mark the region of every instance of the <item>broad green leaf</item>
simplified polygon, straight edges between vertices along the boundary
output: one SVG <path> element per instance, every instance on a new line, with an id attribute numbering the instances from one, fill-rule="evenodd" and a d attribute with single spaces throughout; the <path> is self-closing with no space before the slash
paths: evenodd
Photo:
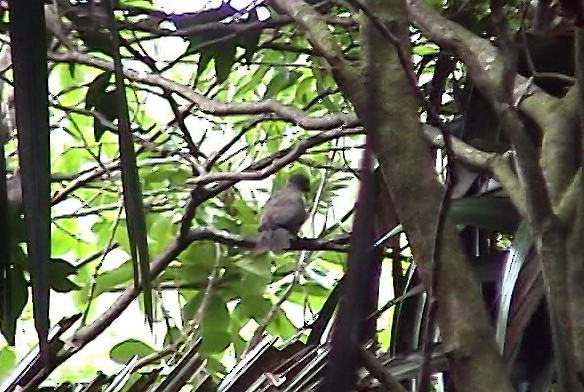
<path id="1" fill-rule="evenodd" d="M 148 217 L 151 222 L 150 226 L 148 229 L 149 243 L 152 254 L 157 254 L 166 247 L 168 243 L 174 236 L 176 229 L 171 217 L 164 214 L 159 214 L 155 215 L 151 214 Z"/>
<path id="2" fill-rule="evenodd" d="M 76 149 L 72 148 L 65 151 L 55 159 L 54 164 L 60 170 L 66 173 L 74 173 L 78 172 L 83 164 L 93 159 L 86 149 Z"/>
<path id="3" fill-rule="evenodd" d="M 313 281 L 307 281 L 302 285 L 295 288 L 292 292 L 288 298 L 289 301 L 296 303 L 299 305 L 304 306 L 308 303 L 312 309 L 320 309 L 330 294 L 330 290 Z M 281 295 L 278 292 L 277 295 Z"/>
<path id="4" fill-rule="evenodd" d="M 190 245 L 178 258 L 187 268 L 190 271 L 195 274 L 199 271 L 207 275 L 211 272 L 214 265 L 215 265 L 216 253 L 217 248 L 215 243 L 208 241 L 198 241 Z"/>
<path id="5" fill-rule="evenodd" d="M 228 330 L 230 323 L 230 315 L 224 299 L 219 295 L 212 295 L 208 302 L 204 311 L 204 315 L 200 330 L 204 333 L 209 330 Z M 201 292 L 199 296 L 204 295 Z"/>
<path id="6" fill-rule="evenodd" d="M 7 376 L 12 369 L 13 369 L 16 364 L 16 354 L 14 348 L 6 346 L 0 349 L 0 380 Z"/>
<path id="7" fill-rule="evenodd" d="M 273 98 L 280 94 L 288 88 L 294 85 L 302 75 L 301 73 L 293 70 L 291 71 L 285 68 L 285 69 L 276 73 L 268 85 L 264 98 Z"/>
<path id="8" fill-rule="evenodd" d="M 72 236 L 76 232 L 67 232 L 59 227 L 55 227 L 52 231 L 51 235 L 52 249 L 52 254 L 56 256 L 60 256 L 65 254 L 79 246 L 79 240 Z"/>
<path id="9" fill-rule="evenodd" d="M 214 374 L 226 374 L 227 372 L 226 366 L 222 364 L 221 360 L 212 355 L 207 358 L 207 362 L 206 366 L 209 371 L 210 372 Z"/>
<path id="10" fill-rule="evenodd" d="M 110 358 L 118 363 L 122 364 L 126 364 L 129 360 L 135 356 L 142 358 L 155 352 L 153 348 L 141 341 L 136 339 L 129 339 L 115 345 L 110 351 Z"/>
<path id="11" fill-rule="evenodd" d="M 232 333 L 231 337 L 231 341 L 233 345 L 236 355 L 239 356 L 241 355 L 247 346 L 247 342 L 243 339 L 239 333 L 239 328 L 236 333 Z M 232 331 L 234 330 L 232 327 Z"/>
<path id="12" fill-rule="evenodd" d="M 278 309 L 275 316 L 272 321 L 267 327 L 267 331 L 271 334 L 275 336 L 279 336 L 283 339 L 287 339 L 293 336 L 297 333 L 297 330 L 293 323 L 290 320 L 282 309 Z"/>
<path id="13" fill-rule="evenodd" d="M 295 96 L 295 99 L 298 103 L 303 105 L 307 103 L 312 100 L 313 95 L 315 86 L 315 82 L 314 78 L 304 78 L 297 84 Z"/>
<path id="14" fill-rule="evenodd" d="M 199 295 L 201 291 L 195 291 L 190 289 L 188 290 L 181 290 L 181 293 L 185 300 L 185 304 L 181 307 L 181 314 L 184 326 L 192 321 L 199 308 L 202 297 Z"/>
<path id="15" fill-rule="evenodd" d="M 202 268 L 198 268 L 197 264 L 191 265 L 172 265 L 166 268 L 165 271 L 157 278 L 161 282 L 172 282 L 178 286 L 188 284 L 190 289 L 203 289 L 208 282 L 208 278 L 210 270 Z"/>
<path id="16" fill-rule="evenodd" d="M 229 332 L 222 330 L 216 329 L 218 330 L 206 330 L 203 332 L 201 332 L 201 344 L 199 348 L 199 352 L 203 355 L 208 356 L 209 354 L 218 353 L 222 352 L 228 348 L 231 343 L 231 336 Z"/>
<path id="17" fill-rule="evenodd" d="M 244 223 L 257 223 L 259 216 L 258 212 L 253 208 L 252 208 L 248 202 L 241 198 L 233 200 L 231 212 L 233 216 L 240 220 Z"/>
<path id="18" fill-rule="evenodd" d="M 437 46 L 433 45 L 428 44 L 424 45 L 418 45 L 413 47 L 413 53 L 417 55 L 423 56 L 430 55 L 434 55 L 438 53 L 440 49 Z"/>
<path id="19" fill-rule="evenodd" d="M 95 294 L 96 296 L 102 293 L 129 282 L 133 279 L 133 268 L 131 262 L 127 261 L 118 267 L 118 268 L 100 273 L 97 275 L 96 280 Z"/>
<path id="20" fill-rule="evenodd" d="M 118 224 L 117 229 L 115 232 L 114 237 L 115 241 L 120 244 L 120 247 L 130 255 L 130 244 L 128 236 L 126 219 L 122 219 Z M 110 222 L 110 228 L 103 232 L 106 236 L 107 241 L 109 241 L 111 234 L 112 236 L 111 229 L 113 226 Z M 104 222 L 102 226 L 97 228 L 98 230 L 102 227 L 107 227 L 109 223 Z M 91 231 L 95 231 L 95 229 Z"/>
<path id="21" fill-rule="evenodd" d="M 246 296 L 242 297 L 240 301 L 237 305 L 234 311 L 240 319 L 255 319 L 259 323 L 263 319 L 270 309 L 273 303 L 270 300 L 259 295 L 253 295 L 251 296 Z"/>
<path id="22" fill-rule="evenodd" d="M 262 255 L 257 257 L 243 257 L 239 260 L 231 263 L 227 272 L 228 275 L 235 275 L 235 281 L 227 288 L 242 297 L 246 296 L 259 295 L 263 294 L 267 286 L 272 280 L 272 266 L 270 258 L 266 255 Z"/>

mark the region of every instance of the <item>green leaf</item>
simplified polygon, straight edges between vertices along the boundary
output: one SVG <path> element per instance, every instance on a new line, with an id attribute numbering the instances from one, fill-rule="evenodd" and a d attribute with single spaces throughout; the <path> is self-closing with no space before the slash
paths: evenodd
<path id="1" fill-rule="evenodd" d="M 133 267 L 131 261 L 128 260 L 117 268 L 115 269 L 103 272 L 97 275 L 96 279 L 95 294 L 96 296 L 102 293 L 112 289 L 119 286 L 127 283 L 133 279 Z"/>
<path id="2" fill-rule="evenodd" d="M 427 44 L 425 45 L 418 45 L 413 47 L 413 53 L 417 55 L 423 56 L 430 55 L 435 55 L 439 53 L 439 48 L 435 45 Z"/>
<path id="3" fill-rule="evenodd" d="M 121 364 L 125 364 L 132 358 L 136 355 L 140 358 L 142 358 L 155 352 L 153 348 L 141 341 L 136 339 L 129 339 L 115 345 L 110 351 L 110 358 L 116 362 Z"/>
<path id="4" fill-rule="evenodd" d="M 241 198 L 238 198 L 233 201 L 231 211 L 232 211 L 231 215 L 235 217 L 244 223 L 257 223 L 259 216 L 257 211 L 253 208 L 252 208 L 248 202 Z"/>
<path id="5" fill-rule="evenodd" d="M 164 340 L 164 345 L 167 346 L 175 343 L 181 339 L 182 334 L 180 329 L 174 326 L 171 326 L 167 331 Z"/>
<path id="6" fill-rule="evenodd" d="M 245 98 L 247 94 L 251 91 L 255 91 L 259 85 L 264 85 L 263 80 L 270 68 L 264 65 L 260 65 L 250 75 L 246 75 L 250 79 L 247 81 L 243 80 L 238 86 L 238 88 L 234 96 L 240 98 Z"/>
<path id="7" fill-rule="evenodd" d="M 298 103 L 304 105 L 308 103 L 312 98 L 314 91 L 315 86 L 314 82 L 314 78 L 303 78 L 298 84 L 296 88 L 295 99 Z"/>
<path id="8" fill-rule="evenodd" d="M 253 319 L 259 322 L 259 321 L 263 319 L 268 312 L 272 306 L 272 302 L 270 300 L 259 295 L 252 295 L 248 296 L 242 297 L 240 301 L 237 305 L 234 312 L 242 319 Z"/>
<path id="9" fill-rule="evenodd" d="M 103 97 L 105 93 L 107 88 L 110 84 L 110 80 L 112 75 L 112 71 L 106 71 L 99 75 L 91 82 L 89 84 L 85 99 L 85 108 L 90 109 L 94 108 L 98 105 L 103 101 Z M 109 103 L 112 104 L 112 102 Z"/>
<path id="10" fill-rule="evenodd" d="M 293 70 L 291 71 L 286 68 L 278 72 L 277 72 L 269 83 L 264 98 L 270 98 L 275 97 L 280 94 L 288 88 L 296 84 L 299 79 L 302 75 L 302 73 Z"/>
<path id="11" fill-rule="evenodd" d="M 208 280 L 209 270 L 197 269 L 197 265 L 179 265 L 173 264 L 165 269 L 158 279 L 161 282 L 172 282 L 178 286 L 188 284 L 191 290 L 196 289 L 194 290 L 202 289 L 207 286 Z"/>
<path id="12" fill-rule="evenodd" d="M 307 302 L 311 307 L 316 309 L 321 308 L 330 293 L 330 289 L 328 289 L 315 282 L 311 281 L 307 281 L 301 286 L 296 287 L 290 295 L 289 294 L 288 300 L 302 306 L 305 306 Z M 278 292 L 277 295 L 281 295 Z"/>
<path id="13" fill-rule="evenodd" d="M 250 62 L 258 48 L 259 43 L 262 31 L 259 29 L 255 29 L 242 33 L 240 36 L 240 46 L 245 49 L 245 53 L 244 57 L 247 62 Z M 257 13 L 257 9 L 253 8 L 249 13 L 249 18 L 248 22 L 257 22 L 259 19 Z"/>
<path id="14" fill-rule="evenodd" d="M 224 298 L 216 294 L 217 295 L 212 295 L 205 309 L 203 320 L 200 329 L 201 331 L 214 330 L 225 330 L 229 328 L 230 322 L 230 315 Z M 203 296 L 202 292 L 198 295 Z"/>
<path id="15" fill-rule="evenodd" d="M 52 289 L 58 292 L 68 292 L 81 289 L 76 284 L 69 280 L 69 275 L 76 275 L 76 268 L 72 265 L 66 261 L 62 259 L 51 259 L 49 269 L 49 273 L 50 285 Z"/>
<path id="16" fill-rule="evenodd" d="M 226 374 L 227 370 L 224 364 L 218 359 L 214 356 L 210 356 L 207 358 L 206 369 L 212 374 Z"/>
<path id="17" fill-rule="evenodd" d="M 10 347 L 3 347 L 0 351 L 0 381 L 13 369 L 16 364 L 16 354 L 14 348 Z"/>
<path id="18" fill-rule="evenodd" d="M 198 241 L 200 242 L 195 242 L 188 247 L 178 258 L 193 274 L 202 273 L 206 275 L 210 272 L 215 264 L 216 252 L 216 247 L 215 243 L 208 241 Z"/>
<path id="19" fill-rule="evenodd" d="M 148 229 L 149 241 L 150 249 L 152 254 L 156 254 L 166 247 L 168 243 L 174 235 L 176 229 L 171 217 L 164 214 L 158 214 L 156 215 L 149 215 L 148 219 L 151 223 Z"/>
<path id="20" fill-rule="evenodd" d="M 297 330 L 293 323 L 290 320 L 282 309 L 278 309 L 274 318 L 271 323 L 267 326 L 267 330 L 271 335 L 279 336 L 283 339 L 287 339 L 293 336 L 297 333 Z"/>
<path id="21" fill-rule="evenodd" d="M 66 231 L 58 227 L 51 231 L 52 254 L 58 256 L 63 255 L 80 246 L 80 241 L 76 238 L 71 235 L 76 233 Z"/>
<path id="22" fill-rule="evenodd" d="M 218 46 L 217 51 L 215 58 L 215 67 L 216 75 L 218 83 L 223 83 L 229 76 L 232 67 L 235 62 L 236 46 L 235 42 L 232 40 L 227 41 Z"/>
<path id="23" fill-rule="evenodd" d="M 229 287 L 229 290 L 234 292 L 236 295 L 241 297 L 257 295 L 261 295 L 265 292 L 267 285 L 271 283 L 273 275 L 271 269 L 272 265 L 269 256 L 263 255 L 256 257 L 243 257 L 239 260 L 230 264 L 227 272 L 228 276 L 234 276 L 235 280 Z"/>
<path id="24" fill-rule="evenodd" d="M 231 343 L 231 336 L 229 332 L 222 330 L 206 330 L 203 332 L 201 332 L 201 344 L 199 350 L 200 354 L 207 356 L 214 353 L 218 353 L 222 352 L 228 348 Z"/>

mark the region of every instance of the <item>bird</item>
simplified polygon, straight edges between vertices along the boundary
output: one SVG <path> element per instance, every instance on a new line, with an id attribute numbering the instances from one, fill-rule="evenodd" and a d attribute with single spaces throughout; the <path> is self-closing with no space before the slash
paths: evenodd
<path id="1" fill-rule="evenodd" d="M 308 216 L 303 199 L 303 194 L 310 191 L 310 180 L 305 174 L 295 174 L 290 177 L 284 187 L 273 194 L 263 208 L 260 223 L 258 228 L 259 236 L 254 251 L 255 254 L 260 254 L 268 251 L 272 251 L 277 253 L 289 248 L 291 239 L 296 237 L 300 228 Z"/>

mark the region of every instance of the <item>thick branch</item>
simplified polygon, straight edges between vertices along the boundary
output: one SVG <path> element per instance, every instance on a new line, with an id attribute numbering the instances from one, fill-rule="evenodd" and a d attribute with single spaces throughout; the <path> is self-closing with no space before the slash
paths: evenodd
<path id="1" fill-rule="evenodd" d="M 375 95 L 376 106 L 370 111 L 377 124 L 377 154 L 400 219 L 407 233 L 424 284 L 428 286 L 433 276 L 433 256 L 436 222 L 439 216 L 442 199 L 442 189 L 436 178 L 430 153 L 424 140 L 416 102 L 410 91 L 410 84 L 395 47 L 388 44 L 374 23 L 368 21 L 364 27 L 364 46 L 373 62 L 369 66 L 373 75 L 367 76 L 378 82 L 368 86 L 369 93 Z M 438 302 L 437 314 L 442 338 L 447 347 L 452 349 L 449 360 L 457 389 L 480 391 L 511 391 L 512 387 L 507 377 L 504 365 L 497 351 L 492 330 L 476 280 L 471 270 L 459 237 L 452 223 L 447 220 L 444 224 L 439 251 L 438 263 L 435 267 L 436 298 Z M 408 19 L 405 1 L 370 0 L 368 4 L 373 14 L 380 18 L 386 26 L 392 26 L 392 31 L 404 47 L 409 46 Z"/>

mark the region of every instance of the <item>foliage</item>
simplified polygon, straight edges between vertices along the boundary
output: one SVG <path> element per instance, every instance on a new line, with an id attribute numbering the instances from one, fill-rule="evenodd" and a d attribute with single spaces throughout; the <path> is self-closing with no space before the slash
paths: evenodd
<path id="1" fill-rule="evenodd" d="M 6 342 L 0 349 L 0 391 L 11 391 L 17 385 L 91 382 L 127 390 L 179 390 L 187 381 L 194 390 L 249 390 L 274 385 L 283 390 L 309 390 L 324 377 L 331 361 L 329 328 L 340 297 L 348 293 L 346 258 L 359 180 L 365 176 L 360 161 L 364 140 L 373 136 L 378 167 L 372 175 L 375 197 L 369 223 L 377 240 L 379 271 L 369 282 L 374 309 L 365 305 L 353 317 L 367 317 L 372 326 L 359 346 L 374 338 L 373 349 L 359 351 L 359 389 L 404 388 L 434 372 L 442 374 L 442 388 L 450 391 L 449 377 L 460 390 L 542 384 L 547 391 L 554 381 L 551 371 L 543 381 L 535 377 L 541 368 L 569 366 L 574 357 L 551 356 L 553 339 L 545 338 L 540 362 L 532 361 L 531 343 L 554 327 L 554 314 L 545 307 L 542 275 L 556 277 L 533 257 L 533 241 L 545 244 L 558 219 L 574 237 L 578 226 L 568 219 L 577 209 L 571 190 L 579 180 L 577 154 L 541 135 L 574 132 L 578 114 L 572 52 L 550 65 L 541 53 L 559 43 L 552 33 L 550 45 L 541 50 L 519 27 L 539 28 L 516 1 L 499 8 L 496 2 L 408 2 L 409 22 L 399 19 L 406 2 L 392 11 L 378 2 L 255 1 L 240 10 L 229 2 L 197 12 L 164 13 L 161 2 L 118 1 L 113 29 L 105 2 L 58 2 L 46 7 L 49 83 L 51 179 L 51 255 L 47 285 L 51 288 L 52 356 L 49 374 L 35 379 L 37 367 L 16 368 L 40 359 L 24 355 L 32 343 L 22 329 L 31 330 L 31 242 L 24 230 L 20 207 L 8 188 L 7 200 L 12 209 L 10 259 L 0 291 L 0 330 Z M 285 254 L 252 254 L 260 211 L 272 191 L 298 171 L 311 177 L 311 191 L 306 198 L 310 214 L 299 238 Z M 20 165 L 10 84 L 3 81 L 5 125 L 12 135 L 4 146 L 9 171 L 16 174 Z M 99 376 L 94 366 L 66 360 L 88 354 L 89 346 L 107 335 L 108 368 Z M 463 376 L 484 368 L 483 358 L 495 358 L 488 379 Z M 374 89 L 367 77 L 389 64 Z M 124 150 L 124 135 L 131 137 L 136 163 Z M 511 53 L 516 65 L 509 72 L 500 53 Z M 545 112 L 571 119 L 567 126 L 543 116 Z M 143 322 L 153 304 L 152 334 Z M 519 47 L 522 41 L 533 52 L 528 62 Z M 444 232 L 435 233 L 436 221 L 444 218 Z M 519 37 L 505 42 L 507 27 Z M 382 89 L 388 84 L 412 96 Z M 527 366 L 534 370 L 528 374 L 513 373 Z M 549 151 L 564 152 L 553 162 Z M 561 244 L 576 244 L 568 234 Z M 8 58 L 10 47 L 6 44 L 1 58 Z M 506 73 L 514 75 L 510 90 Z M 556 306 L 561 296 L 547 299 Z M 569 385 L 559 374 L 558 384 Z M 427 168 L 435 164 L 438 176 Z"/>

